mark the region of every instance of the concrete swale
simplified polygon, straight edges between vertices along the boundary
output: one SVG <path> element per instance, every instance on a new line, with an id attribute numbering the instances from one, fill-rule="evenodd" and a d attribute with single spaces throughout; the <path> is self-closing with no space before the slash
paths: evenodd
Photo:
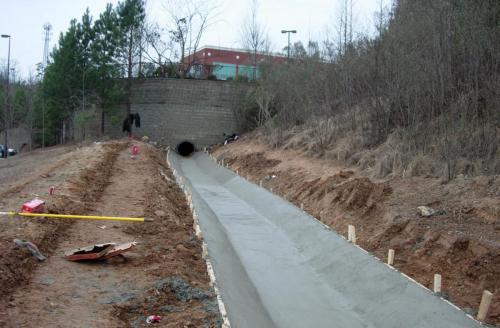
<path id="1" fill-rule="evenodd" d="M 188 158 L 170 152 L 169 161 L 178 176 L 182 176 L 183 186 L 189 190 L 210 259 L 217 279 L 217 284 L 232 327 L 292 327 L 407 328 L 480 327 L 481 325 L 455 306 L 436 296 L 432 292 L 395 270 L 346 240 L 292 204 L 241 178 L 229 170 L 219 166 L 204 153 L 196 153 Z"/>

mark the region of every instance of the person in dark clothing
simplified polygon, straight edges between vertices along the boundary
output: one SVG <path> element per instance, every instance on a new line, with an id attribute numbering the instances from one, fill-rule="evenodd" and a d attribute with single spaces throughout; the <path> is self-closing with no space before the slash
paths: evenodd
<path id="1" fill-rule="evenodd" d="M 139 113 L 135 113 L 134 115 L 135 125 L 138 128 L 140 128 L 141 124 L 141 119 Z"/>
<path id="2" fill-rule="evenodd" d="M 123 125 L 122 130 L 123 132 L 127 132 L 130 136 L 131 132 L 131 125 L 129 117 L 128 117 L 123 121 Z"/>
<path id="3" fill-rule="evenodd" d="M 132 133 L 132 128 L 135 121 L 135 127 L 140 128 L 141 124 L 140 120 L 140 116 L 139 113 L 134 113 L 136 114 L 129 114 L 125 119 L 123 122 L 122 132 L 127 132 L 128 136 L 131 137 Z"/>

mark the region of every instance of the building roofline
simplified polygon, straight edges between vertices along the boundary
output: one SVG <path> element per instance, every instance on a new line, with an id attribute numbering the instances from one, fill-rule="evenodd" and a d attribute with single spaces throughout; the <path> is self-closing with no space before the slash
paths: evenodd
<path id="1" fill-rule="evenodd" d="M 236 48 L 224 47 L 208 45 L 205 45 L 201 47 L 195 52 L 199 52 L 206 49 L 210 49 L 228 51 L 239 52 L 246 53 L 250 53 L 250 50 L 248 49 Z M 268 52 L 270 53 L 259 51 L 258 50 L 257 54 L 265 56 L 281 57 L 286 58 L 287 56 L 278 53 Z"/>

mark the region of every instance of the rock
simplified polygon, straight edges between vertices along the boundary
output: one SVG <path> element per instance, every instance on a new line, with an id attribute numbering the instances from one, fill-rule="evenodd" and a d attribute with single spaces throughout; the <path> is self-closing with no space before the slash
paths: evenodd
<path id="1" fill-rule="evenodd" d="M 149 137 L 147 136 L 143 136 L 142 139 L 143 142 L 148 142 L 149 141 Z"/>
<path id="2" fill-rule="evenodd" d="M 165 212 L 161 210 L 158 210 L 154 212 L 155 215 L 159 217 L 164 217 L 166 216 L 166 212 Z"/>
<path id="3" fill-rule="evenodd" d="M 417 207 L 417 212 L 420 216 L 424 217 L 428 217 L 432 216 L 436 214 L 436 211 L 433 209 L 429 207 L 425 206 L 421 206 Z"/>
<path id="4" fill-rule="evenodd" d="M 128 302 L 129 301 L 137 298 L 137 294 L 130 292 L 124 292 L 120 294 L 110 295 L 101 299 L 102 300 L 98 300 L 98 303 L 103 304 L 112 304 Z"/>
<path id="5" fill-rule="evenodd" d="M 435 292 L 436 296 L 437 296 L 449 301 L 450 301 L 450 295 L 446 292 L 442 292 L 444 291 L 436 293 Z"/>
<path id="6" fill-rule="evenodd" d="M 203 303 L 203 307 L 205 311 L 209 313 L 218 314 L 219 312 L 219 308 L 218 303 L 216 298 L 212 299 L 207 301 Z"/>
<path id="7" fill-rule="evenodd" d="M 179 244 L 176 246 L 176 250 L 182 252 L 189 252 L 189 251 L 186 247 L 181 244 Z"/>
<path id="8" fill-rule="evenodd" d="M 170 289 L 174 294 L 177 300 L 184 302 L 190 301 L 190 300 L 194 299 L 202 301 L 207 300 L 214 295 L 209 291 L 198 288 L 194 288 L 189 285 L 182 277 L 171 277 L 169 283 Z"/>
<path id="9" fill-rule="evenodd" d="M 170 305 L 166 305 L 164 306 L 163 306 L 159 308 L 159 312 L 164 312 L 168 313 L 173 312 L 179 312 L 178 308 L 175 307 Z"/>
<path id="10" fill-rule="evenodd" d="M 41 278 L 40 276 L 38 283 L 48 286 L 52 285 L 55 281 L 56 280 L 52 277 L 48 276 L 42 276 Z"/>
<path id="11" fill-rule="evenodd" d="M 475 317 L 477 313 L 474 309 L 466 307 L 467 308 L 463 308 L 463 311 L 467 314 L 472 316 Z"/>
<path id="12" fill-rule="evenodd" d="M 196 235 L 197 234 L 193 234 L 188 238 L 190 239 L 185 240 L 184 243 L 185 244 L 189 246 L 196 246 L 198 242 Z"/>

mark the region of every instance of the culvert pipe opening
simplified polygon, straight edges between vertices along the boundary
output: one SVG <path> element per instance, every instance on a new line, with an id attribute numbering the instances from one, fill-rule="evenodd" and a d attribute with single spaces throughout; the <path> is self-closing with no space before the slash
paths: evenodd
<path id="1" fill-rule="evenodd" d="M 180 143 L 179 143 L 176 148 L 177 148 L 177 152 L 182 156 L 187 157 L 191 155 L 195 150 L 195 148 L 194 144 L 188 141 L 184 141 Z"/>

